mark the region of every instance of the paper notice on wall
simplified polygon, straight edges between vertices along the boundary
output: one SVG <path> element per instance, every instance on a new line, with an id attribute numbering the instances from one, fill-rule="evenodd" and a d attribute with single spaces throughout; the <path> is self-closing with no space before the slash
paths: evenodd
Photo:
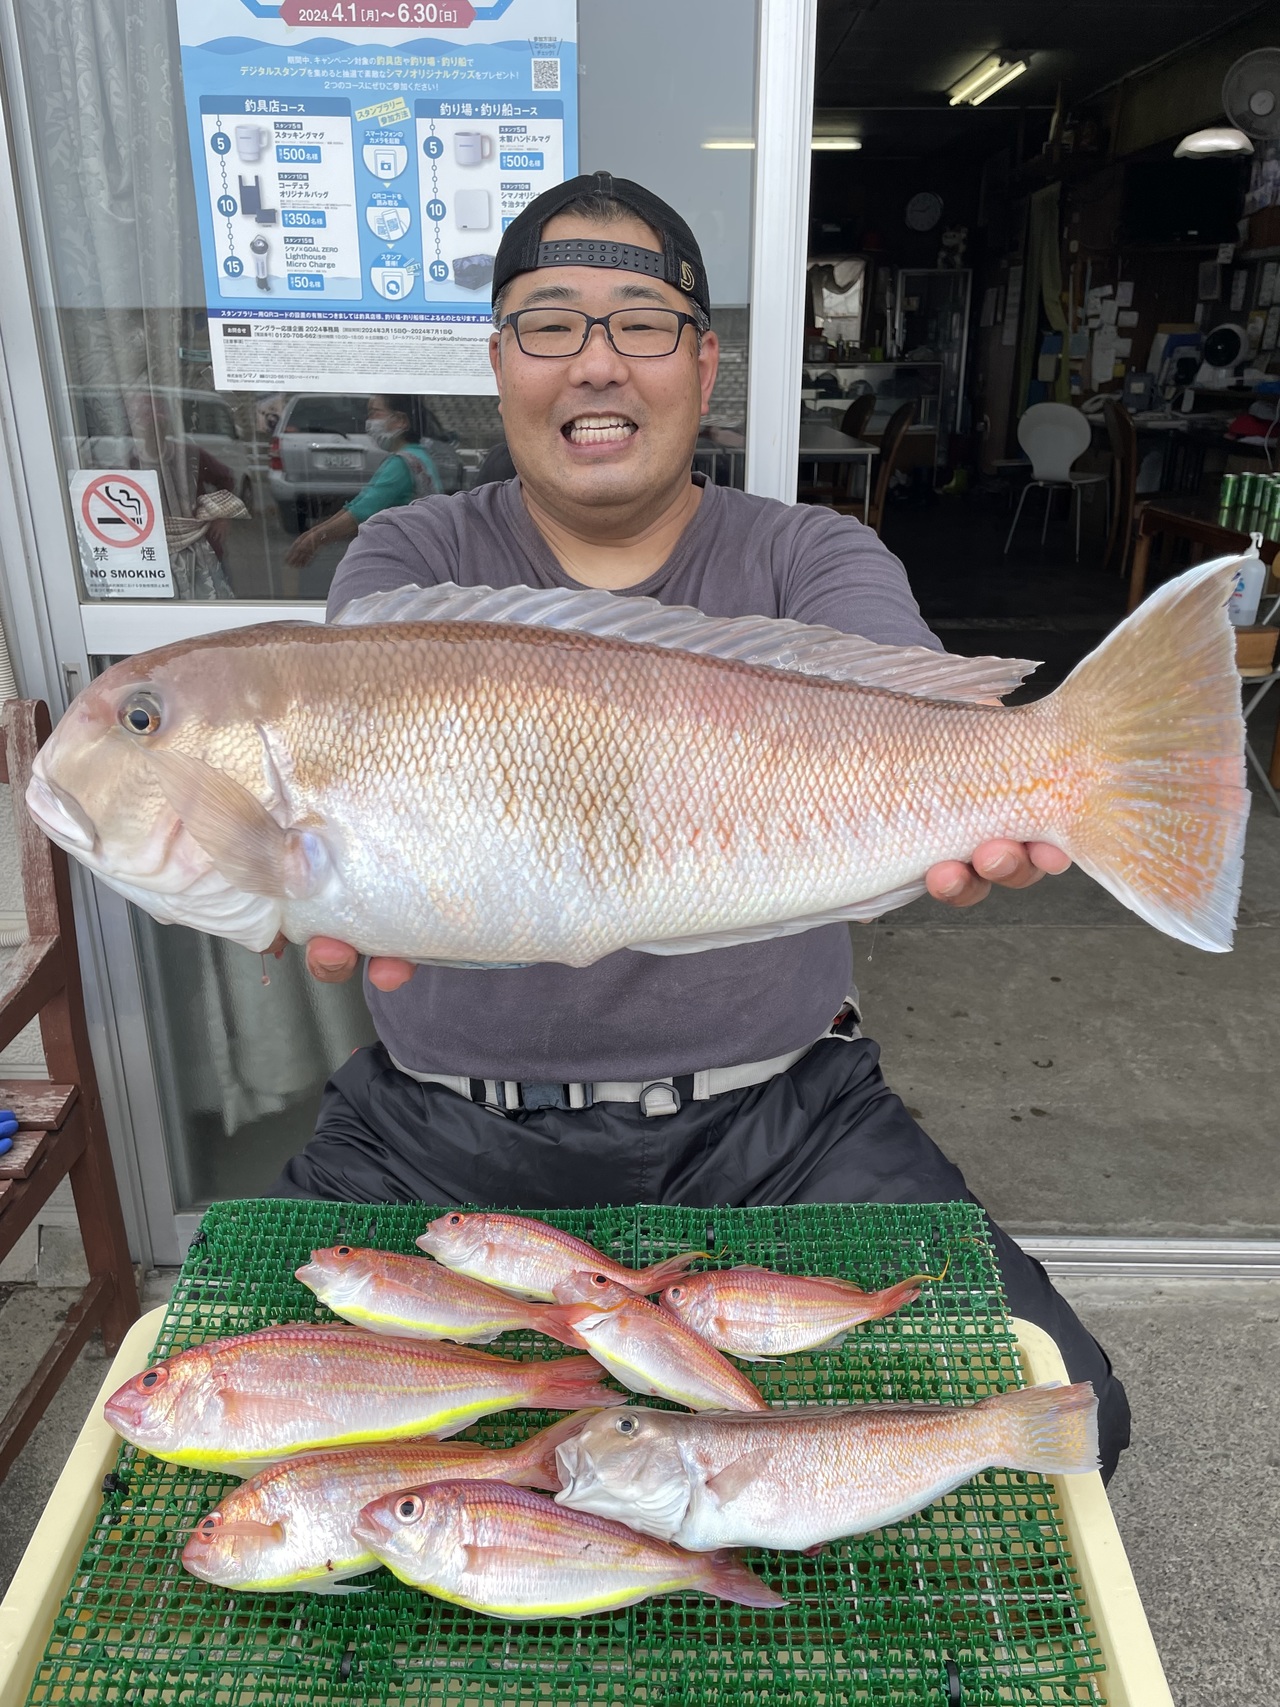
<path id="1" fill-rule="evenodd" d="M 1273 305 L 1267 315 L 1260 346 L 1265 350 L 1272 350 L 1276 348 L 1278 337 L 1280 337 L 1280 305 Z"/>
<path id="2" fill-rule="evenodd" d="M 1264 264 L 1260 277 L 1258 293 L 1255 306 L 1261 308 L 1268 308 L 1272 304 L 1275 290 L 1277 274 L 1277 264 L 1274 260 Z"/>
<path id="3" fill-rule="evenodd" d="M 1120 360 L 1128 358 L 1132 350 L 1132 339 L 1125 337 L 1117 337 L 1114 346 L 1116 359 Z"/>
<path id="4" fill-rule="evenodd" d="M 1116 300 L 1118 307 L 1127 308 L 1132 304 L 1134 292 L 1134 282 L 1130 280 L 1123 280 L 1116 285 Z"/>
<path id="5" fill-rule="evenodd" d="M 218 390 L 302 389 L 332 392 L 494 393 L 488 357 L 494 255 L 503 231 L 529 201 L 577 171 L 576 0 L 453 0 L 309 5 L 306 0 L 177 0 L 183 78 L 197 199 L 213 379 Z"/>
<path id="6" fill-rule="evenodd" d="M 69 476 L 71 506 L 77 532 L 85 590 L 90 600 L 158 598 L 174 599 L 175 593 L 166 538 L 158 476 L 153 470 L 79 470 Z"/>
<path id="7" fill-rule="evenodd" d="M 1094 336 L 1091 363 L 1091 379 L 1094 389 L 1111 381 L 1116 358 L 1116 340 L 1114 332 L 1108 328 L 1100 331 Z"/>
<path id="8" fill-rule="evenodd" d="M 1117 323 L 1118 315 L 1118 302 L 1114 297 L 1103 299 L 1101 306 L 1101 321 L 1104 326 L 1113 326 Z"/>
<path id="9" fill-rule="evenodd" d="M 1137 327 L 1139 316 L 1137 310 L 1128 309 L 1119 311 L 1117 323 L 1120 328 L 1128 328 Z"/>

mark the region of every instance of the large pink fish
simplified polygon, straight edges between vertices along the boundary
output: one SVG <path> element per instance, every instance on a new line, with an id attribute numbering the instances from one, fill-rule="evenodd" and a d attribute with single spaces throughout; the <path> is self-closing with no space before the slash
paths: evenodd
<path id="1" fill-rule="evenodd" d="M 285 938 L 337 937 L 368 953 L 457 965 L 589 964 L 621 949 L 679 955 L 878 915 L 921 894 L 926 870 L 999 836 L 1053 843 L 1152 925 L 1213 951 L 1230 947 L 1248 802 L 1233 633 L 1224 610 L 1235 570 L 1219 565 L 1195 569 L 1160 589 L 1047 699 L 1011 708 L 985 702 L 1014 686 L 1023 665 L 878 646 L 827 630 L 754 618 L 723 620 L 597 591 L 414 588 L 362 601 L 338 625 L 272 624 L 202 636 L 115 664 L 80 693 L 37 758 L 26 804 L 51 838 L 145 911 L 264 949 Z"/>

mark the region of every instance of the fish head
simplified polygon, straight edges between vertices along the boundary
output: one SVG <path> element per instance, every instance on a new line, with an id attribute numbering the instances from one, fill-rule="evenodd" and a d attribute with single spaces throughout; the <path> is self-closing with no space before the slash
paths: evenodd
<path id="1" fill-rule="evenodd" d="M 294 1276 L 326 1303 L 334 1305 L 352 1302 L 360 1295 L 373 1277 L 374 1263 L 382 1253 L 346 1244 L 312 1251 L 310 1262 L 299 1267 Z"/>
<path id="2" fill-rule="evenodd" d="M 351 1528 L 355 1539 L 404 1580 L 437 1582 L 462 1573 L 466 1565 L 467 1530 L 464 1497 L 467 1484 L 456 1481 L 400 1490 L 380 1497 L 363 1507 Z"/>
<path id="3" fill-rule="evenodd" d="M 490 1217 L 486 1214 L 452 1211 L 437 1218 L 415 1242 L 418 1248 L 450 1267 L 458 1269 L 486 1251 L 491 1243 Z"/>
<path id="4" fill-rule="evenodd" d="M 214 855 L 189 830 L 175 802 L 171 777 L 166 793 L 164 765 L 183 764 L 201 774 L 223 775 L 256 801 L 271 790 L 266 775 L 273 772 L 253 694 L 232 685 L 228 668 L 214 665 L 214 652 L 188 651 L 181 644 L 123 660 L 105 671 L 77 696 L 35 759 L 25 802 L 33 818 L 47 836 L 107 884 L 162 922 L 179 922 L 266 947 L 279 928 L 279 900 L 244 890 L 222 872 Z"/>
<path id="5" fill-rule="evenodd" d="M 637 1293 L 603 1273 L 584 1270 L 575 1273 L 569 1278 L 554 1285 L 553 1290 L 556 1300 L 561 1304 L 590 1303 L 599 1305 L 602 1309 L 609 1310 L 637 1302 Z"/>
<path id="6" fill-rule="evenodd" d="M 201 1580 L 229 1589 L 277 1581 L 288 1574 L 289 1523 L 286 1514 L 272 1515 L 272 1502 L 250 1484 L 234 1489 L 218 1506 L 197 1521 L 182 1551 L 182 1562 L 187 1571 Z"/>
<path id="7" fill-rule="evenodd" d="M 717 1301 L 715 1291 L 715 1271 L 705 1274 L 686 1276 L 665 1288 L 660 1295 L 660 1303 L 693 1331 L 705 1337 L 711 1328 L 717 1312 Z"/>
<path id="8" fill-rule="evenodd" d="M 132 1444 L 158 1454 L 175 1449 L 183 1439 L 189 1438 L 211 1395 L 211 1358 L 198 1347 L 150 1366 L 118 1389 L 104 1405 L 104 1417 L 111 1427 Z"/>
<path id="9" fill-rule="evenodd" d="M 556 1455 L 563 1489 L 554 1496 L 558 1504 L 622 1521 L 646 1533 L 668 1540 L 677 1532 L 690 1503 L 694 1483 L 671 1424 L 687 1420 L 674 1414 L 631 1407 L 593 1416 L 576 1436 L 560 1444 Z"/>

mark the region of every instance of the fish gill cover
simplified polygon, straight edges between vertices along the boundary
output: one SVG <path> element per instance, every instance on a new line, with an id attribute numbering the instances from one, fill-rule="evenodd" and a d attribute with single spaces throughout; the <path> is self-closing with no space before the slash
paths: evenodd
<path id="1" fill-rule="evenodd" d="M 819 1557 L 751 1550 L 744 1561 L 789 1602 L 767 1613 L 687 1594 L 592 1617 L 511 1625 L 429 1597 L 378 1571 L 366 1592 L 332 1598 L 293 1593 L 237 1596 L 188 1576 L 178 1557 L 192 1525 L 230 1485 L 226 1478 L 162 1463 L 125 1446 L 32 1685 L 29 1704 L 147 1702 L 151 1707 L 288 1701 L 292 1707 L 527 1707 L 843 1707 L 847 1703 L 947 1703 L 957 1673 L 966 1707 L 1000 1703 L 1071 1707 L 1105 1702 L 1103 1664 L 1049 1482 L 1032 1474 L 990 1470 L 905 1523 L 830 1547 Z M 959 1404 L 1024 1384 L 989 1242 L 975 1206 L 953 1203 L 927 1206 L 802 1206 L 758 1209 L 606 1208 L 541 1215 L 633 1268 L 702 1245 L 722 1267 L 751 1262 L 799 1274 L 841 1274 L 872 1290 L 914 1272 L 948 1273 L 897 1315 L 857 1327 L 842 1347 L 752 1368 L 771 1403 L 920 1400 Z M 184 1264 L 157 1343 L 158 1357 L 199 1341 L 291 1320 L 333 1320 L 293 1273 L 315 1248 L 348 1241 L 407 1253 L 439 1208 L 245 1200 L 212 1207 Z M 463 1437 L 508 1446 L 553 1418 L 527 1410 L 487 1418 Z M 503 1336 L 491 1349 L 509 1356 L 560 1357 L 553 1342 L 524 1331 Z"/>

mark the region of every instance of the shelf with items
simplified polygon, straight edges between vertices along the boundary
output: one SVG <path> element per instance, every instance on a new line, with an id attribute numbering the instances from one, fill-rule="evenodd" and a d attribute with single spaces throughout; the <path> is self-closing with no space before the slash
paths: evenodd
<path id="1" fill-rule="evenodd" d="M 825 412 L 833 413 L 839 405 L 847 407 L 862 396 L 875 395 L 875 409 L 865 430 L 867 437 L 878 437 L 896 409 L 909 399 L 917 404 L 917 415 L 911 432 L 936 432 L 942 388 L 942 364 L 940 360 L 889 360 L 877 362 L 807 362 L 802 366 L 806 381 L 831 375 L 838 388 L 810 400 Z M 807 382 L 804 391 L 816 389 Z"/>

